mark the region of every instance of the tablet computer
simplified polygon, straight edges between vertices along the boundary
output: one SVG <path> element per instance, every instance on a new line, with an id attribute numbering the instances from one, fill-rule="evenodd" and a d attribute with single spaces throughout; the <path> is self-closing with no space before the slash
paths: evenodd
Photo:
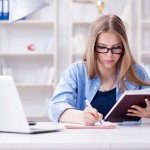
<path id="1" fill-rule="evenodd" d="M 142 118 L 139 117 L 129 116 L 125 115 L 129 112 L 126 111 L 131 108 L 132 105 L 137 105 L 141 107 L 146 107 L 145 98 L 146 98 L 150 99 L 150 89 L 145 89 L 143 90 L 135 90 L 125 91 L 124 93 L 112 108 L 105 117 L 104 119 L 105 121 L 118 122 L 123 122 L 134 121 L 138 121 Z"/>

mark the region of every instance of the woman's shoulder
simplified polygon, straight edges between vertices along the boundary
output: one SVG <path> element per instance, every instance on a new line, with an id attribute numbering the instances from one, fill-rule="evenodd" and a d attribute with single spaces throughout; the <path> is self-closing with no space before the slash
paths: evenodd
<path id="1" fill-rule="evenodd" d="M 75 62 L 69 65 L 69 67 L 63 72 L 66 74 L 73 76 L 77 76 L 84 77 L 82 76 L 87 77 L 88 76 L 87 71 L 87 69 L 85 63 L 82 61 L 79 61 Z"/>
<path id="2" fill-rule="evenodd" d="M 142 72 L 140 73 L 145 72 L 145 70 L 143 66 L 139 64 L 135 63 L 137 64 L 134 64 L 134 68 L 136 72 Z"/>
<path id="3" fill-rule="evenodd" d="M 69 65 L 70 66 L 66 69 L 64 71 L 62 75 L 62 78 L 66 78 L 64 79 L 66 80 L 70 79 L 71 81 L 71 79 L 75 81 L 82 81 L 80 80 L 84 81 L 88 79 L 88 76 L 86 66 L 84 62 L 82 61 L 78 61 L 76 62 L 75 62 Z"/>
<path id="4" fill-rule="evenodd" d="M 80 70 L 86 70 L 86 66 L 84 62 L 82 61 L 78 61 L 73 63 L 69 66 L 69 69 Z"/>
<path id="5" fill-rule="evenodd" d="M 147 71 L 145 67 L 142 65 L 138 64 L 134 64 L 134 67 L 135 71 L 140 77 L 145 78 L 147 76 L 149 76 Z"/>

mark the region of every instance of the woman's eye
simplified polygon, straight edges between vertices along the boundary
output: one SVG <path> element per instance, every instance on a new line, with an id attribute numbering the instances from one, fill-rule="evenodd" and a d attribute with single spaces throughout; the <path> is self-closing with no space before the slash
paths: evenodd
<path id="1" fill-rule="evenodd" d="M 100 49 L 106 49 L 106 47 L 99 46 Z"/>
<path id="2" fill-rule="evenodd" d="M 122 48 L 121 44 L 120 46 L 114 47 L 114 49 L 122 49 Z"/>

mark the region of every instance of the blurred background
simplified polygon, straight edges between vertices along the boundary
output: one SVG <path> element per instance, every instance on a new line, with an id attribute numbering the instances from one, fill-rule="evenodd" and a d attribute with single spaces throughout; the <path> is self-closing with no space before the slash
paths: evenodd
<path id="1" fill-rule="evenodd" d="M 65 57 L 65 61 L 62 63 L 58 63 L 58 68 L 61 68 L 58 71 L 58 79 L 62 72 L 70 63 L 80 59 L 79 53 L 81 53 L 81 49 L 84 49 L 86 38 L 90 24 L 98 15 L 105 14 L 116 14 L 121 17 L 125 24 L 127 31 L 130 45 L 132 53 L 136 61 L 147 67 L 150 75 L 149 67 L 150 61 L 149 59 L 150 57 L 149 40 L 150 42 L 150 15 L 149 11 L 150 7 L 150 0 L 105 0 L 101 1 L 91 0 L 60 0 L 58 3 L 58 52 L 59 50 L 58 57 L 61 60 L 63 55 Z M 98 5 L 102 1 L 102 6 Z M 69 58 L 67 63 L 67 58 Z"/>
<path id="2" fill-rule="evenodd" d="M 10 8 L 9 0 L 0 0 L 0 75 L 9 75 L 13 76 L 27 116 L 35 120 L 46 120 L 48 119 L 47 115 L 48 103 L 50 97 L 51 97 L 63 71 L 72 63 L 78 60 L 80 60 L 85 47 L 86 39 L 91 22 L 96 19 L 97 16 L 104 14 L 115 14 L 122 18 L 126 27 L 131 50 L 135 60 L 145 67 L 145 68 L 150 76 L 150 48 L 149 44 L 150 38 L 150 0 L 44 0 L 50 4 L 50 5 L 12 24 L 9 23 L 9 6 Z"/>

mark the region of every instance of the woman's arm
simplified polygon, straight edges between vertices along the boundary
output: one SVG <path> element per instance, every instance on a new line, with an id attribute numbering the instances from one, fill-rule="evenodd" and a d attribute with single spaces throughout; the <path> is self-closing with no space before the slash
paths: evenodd
<path id="1" fill-rule="evenodd" d="M 72 109 L 68 109 L 63 113 L 62 114 L 60 117 L 59 121 L 61 122 L 76 123 L 86 125 L 93 125 L 97 122 L 102 119 L 102 115 L 99 113 L 98 112 L 96 109 L 92 108 L 85 108 L 85 110 L 84 111 Z"/>
<path id="2" fill-rule="evenodd" d="M 77 62 L 76 64 L 72 64 L 68 69 L 66 69 L 62 75 L 60 80 L 56 88 L 52 98 L 50 99 L 49 104 L 49 116 L 50 120 L 58 122 L 60 117 L 62 114 L 64 112 L 69 109 L 75 109 L 76 107 L 76 100 L 77 94 L 76 92 L 78 87 L 77 86 L 77 81 L 78 83 L 77 76 L 77 71 L 78 73 L 77 66 L 76 68 Z M 81 73 L 83 74 L 82 71 Z"/>

